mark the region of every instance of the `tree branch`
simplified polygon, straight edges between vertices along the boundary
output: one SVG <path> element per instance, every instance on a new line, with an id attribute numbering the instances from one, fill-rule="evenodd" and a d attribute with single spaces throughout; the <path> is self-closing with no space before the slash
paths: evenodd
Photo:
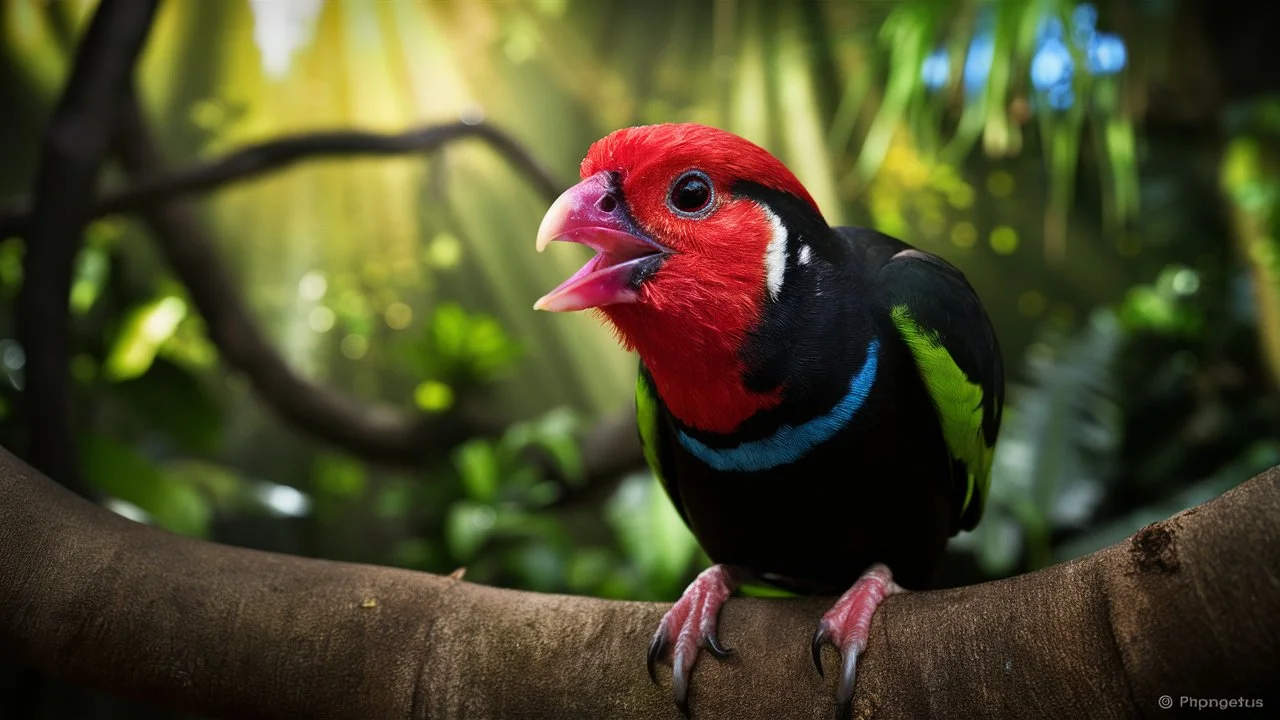
<path id="1" fill-rule="evenodd" d="M 24 280 L 17 301 L 17 334 L 26 356 L 23 402 L 29 434 L 29 456 L 35 465 L 75 490 L 88 493 L 77 468 L 69 368 L 71 345 L 69 299 L 74 261 L 79 249 L 99 171 L 107 153 L 112 125 L 122 96 L 131 83 L 133 64 L 143 46 L 158 0 L 102 0 L 76 53 L 68 81 L 54 110 L 46 132 L 36 178 L 24 264 Z"/>
<path id="2" fill-rule="evenodd" d="M 676 718 L 667 683 L 652 687 L 644 669 L 644 648 L 665 606 L 503 590 L 420 573 L 263 553 L 180 537 L 123 519 L 71 495 L 0 449 L 0 651 L 73 682 L 197 714 L 234 717 L 369 717 Z M 1158 697 L 1263 697 L 1275 707 L 1274 677 L 1280 662 L 1280 479 L 1278 467 L 1203 505 L 1144 529 L 1125 542 L 1040 572 L 966 588 L 894 596 L 877 613 L 860 671 L 854 708 L 861 717 L 1167 717 Z M 697 665 L 691 699 L 694 718 L 833 717 L 834 677 L 818 678 L 808 659 L 808 639 L 829 598 L 789 600 L 732 599 L 722 612 L 721 637 L 739 652 L 725 663 L 706 657 Z"/>
<path id="3" fill-rule="evenodd" d="M 409 467 L 437 456 L 471 436 L 498 430 L 475 414 L 427 415 L 383 405 L 367 404 L 298 375 L 275 350 L 255 323 L 213 241 L 190 207 L 183 202 L 157 203 L 149 191 L 140 190 L 132 195 L 160 248 L 205 321 L 210 338 L 228 364 L 248 377 L 258 396 L 279 418 L 302 432 L 370 461 Z M 135 97 L 130 95 L 122 112 L 115 144 L 116 153 L 138 189 L 161 188 L 173 178 L 184 178 L 188 188 L 208 189 L 215 178 L 223 182 L 297 160 L 306 149 L 362 149 L 373 152 L 424 150 L 476 131 L 499 147 L 508 147 L 509 157 L 526 159 L 542 190 L 554 194 L 553 182 L 526 153 L 500 132 L 486 126 L 462 125 L 431 128 L 369 142 L 374 136 L 363 133 L 339 133 L 282 140 L 247 149 L 195 170 L 169 174 Z M 621 452 L 612 452 L 618 421 L 610 421 L 584 441 L 584 463 L 590 485 L 607 485 L 612 473 L 641 464 L 637 441 L 634 453 L 624 439 Z M 612 447 L 602 449 L 602 440 Z"/>
<path id="4" fill-rule="evenodd" d="M 240 149 L 216 160 L 175 171 L 166 168 L 132 94 L 116 142 L 116 149 L 134 185 L 106 195 L 92 208 L 91 217 L 138 211 L 145 218 L 172 267 L 183 282 L 210 329 L 211 339 L 231 366 L 247 375 L 259 396 L 285 423 L 370 461 L 411 466 L 476 432 L 497 430 L 478 418 L 459 424 L 455 418 L 432 418 L 386 406 L 370 406 L 298 376 L 268 343 L 245 308 L 206 231 L 188 208 L 170 206 L 175 200 L 280 169 L 301 161 L 329 156 L 429 154 L 454 141 L 471 137 L 485 141 L 523 173 L 541 195 L 554 200 L 560 189 L 553 175 L 510 135 L 488 124 L 463 122 L 429 126 L 396 134 L 349 131 L 330 131 L 279 138 Z M 584 439 L 585 488 L 612 488 L 609 481 L 644 464 L 632 429 L 619 434 L 618 427 L 631 422 L 630 416 L 607 419 Z M 0 237 L 29 233 L 33 217 L 21 198 L 0 213 Z"/>
<path id="5" fill-rule="evenodd" d="M 211 341 L 217 346 L 226 362 L 248 378 L 259 398 L 284 421 L 306 433 L 366 459 L 393 464 L 411 465 L 448 449 L 475 431 L 454 417 L 434 416 L 402 411 L 389 406 L 369 405 L 306 379 L 292 369 L 263 336 L 241 298 L 212 241 L 190 207 L 181 202 L 158 205 L 143 205 L 142 215 L 176 275 L 183 281 L 191 300 L 204 318 Z M 115 151 L 129 176 L 141 187 L 157 187 L 167 171 L 134 95 L 128 96 L 115 141 Z"/>
<path id="6" fill-rule="evenodd" d="M 106 193 L 93 206 L 90 219 L 112 214 L 143 212 L 182 198 L 217 189 L 225 185 L 284 169 L 302 161 L 332 157 L 430 154 L 455 141 L 468 138 L 480 139 L 497 151 L 532 183 L 536 191 L 550 201 L 557 197 L 561 189 L 553 174 L 518 142 L 504 131 L 484 122 L 457 122 L 429 126 L 394 134 L 347 130 L 315 132 L 283 137 L 248 146 L 208 162 L 177 170 L 159 171 L 122 190 Z M 25 198 L 13 198 L 0 211 L 0 237 L 25 235 L 30 227 L 30 208 Z"/>
<path id="7" fill-rule="evenodd" d="M 231 365 L 248 376 L 260 398 L 286 423 L 369 461 L 411 466 L 472 434 L 498 430 L 476 416 L 460 424 L 456 418 L 434 418 L 385 406 L 370 406 L 298 376 L 266 341 L 244 306 L 206 231 L 188 208 L 170 206 L 175 200 L 283 168 L 303 160 L 332 156 L 433 153 L 452 141 L 473 137 L 485 141 L 524 174 L 547 200 L 554 199 L 560 188 L 553 175 L 510 135 L 488 124 L 463 122 L 429 126 L 393 135 L 358 131 L 327 131 L 280 138 L 243 148 L 210 162 L 175 171 L 166 169 L 132 92 L 128 100 L 115 148 L 134 184 L 124 190 L 106 194 L 85 218 L 128 212 L 140 212 L 210 328 L 211 339 Z M 617 430 L 630 417 L 607 420 L 586 438 L 583 449 L 589 487 L 611 487 L 609 480 L 643 463 L 633 431 L 620 435 Z M 21 197 L 0 212 L 0 237 L 30 234 L 36 217 Z M 71 259 L 67 259 L 58 280 L 71 284 Z M 48 453 L 71 460 L 70 452 Z M 67 315 L 64 292 L 62 317 Z M 72 471 L 63 467 L 56 475 Z"/>

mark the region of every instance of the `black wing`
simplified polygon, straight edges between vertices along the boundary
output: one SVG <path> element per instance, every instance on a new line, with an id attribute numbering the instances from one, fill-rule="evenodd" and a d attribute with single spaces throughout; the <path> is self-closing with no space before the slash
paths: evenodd
<path id="1" fill-rule="evenodd" d="M 992 458 L 1002 416 L 1005 388 L 1001 351 L 989 319 L 975 291 L 957 268 L 933 255 L 882 235 L 875 239 L 867 238 L 869 231 L 860 231 L 857 235 L 879 247 L 879 254 L 889 254 L 875 277 L 877 291 L 895 327 L 911 351 L 925 386 L 934 402 L 955 469 L 954 505 L 959 529 L 972 529 L 980 519 L 989 489 Z"/>

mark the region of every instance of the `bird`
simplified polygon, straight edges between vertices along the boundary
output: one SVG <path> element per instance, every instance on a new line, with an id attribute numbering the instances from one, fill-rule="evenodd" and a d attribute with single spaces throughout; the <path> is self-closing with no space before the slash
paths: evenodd
<path id="1" fill-rule="evenodd" d="M 761 146 L 723 129 L 687 122 L 620 128 L 591 144 L 580 166 L 580 180 L 551 203 L 536 233 L 537 252 L 556 240 L 585 245 L 596 253 L 582 268 L 533 304 L 539 311 L 596 313 L 639 361 L 635 393 L 637 426 L 646 462 L 713 565 L 698 575 L 662 618 L 649 646 L 647 670 L 657 684 L 656 663 L 671 663 L 674 703 L 687 718 L 691 672 L 702 648 L 721 659 L 733 652 L 721 643 L 717 629 L 720 607 L 745 583 L 768 584 L 796 594 L 840 595 L 818 623 L 811 641 L 813 662 L 822 675 L 822 646 L 835 644 L 842 658 L 835 700 L 838 716 L 850 713 L 858 658 L 866 648 L 872 616 L 885 597 L 930 586 L 951 536 L 975 527 L 982 516 L 1004 404 L 1004 370 L 997 337 L 981 300 L 962 272 L 938 256 L 866 227 L 831 227 L 810 193 L 784 164 Z"/>

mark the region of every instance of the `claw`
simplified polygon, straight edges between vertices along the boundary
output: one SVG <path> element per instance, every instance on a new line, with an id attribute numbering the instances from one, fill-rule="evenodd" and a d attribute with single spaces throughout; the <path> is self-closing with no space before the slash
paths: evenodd
<path id="1" fill-rule="evenodd" d="M 689 673 L 680 671 L 685 661 L 684 653 L 678 651 L 673 664 L 672 689 L 676 706 L 683 717 L 689 718 L 688 695 L 688 687 Z"/>
<path id="2" fill-rule="evenodd" d="M 811 646 L 813 662 L 817 670 L 820 677 L 825 677 L 824 672 L 821 654 L 822 645 L 829 640 L 831 636 L 825 623 L 820 623 L 813 636 Z"/>
<path id="3" fill-rule="evenodd" d="M 822 618 L 814 634 L 811 647 L 815 665 L 822 676 L 821 647 L 828 641 L 837 647 L 841 655 L 841 672 L 836 694 L 838 715 L 841 719 L 851 717 L 852 709 L 851 702 L 855 688 L 857 661 L 866 648 L 872 616 L 884 598 L 903 591 L 893 580 L 890 570 L 881 563 L 868 569 Z"/>
<path id="4" fill-rule="evenodd" d="M 657 682 L 656 664 L 672 652 L 672 690 L 676 706 L 684 716 L 688 716 L 689 679 L 701 648 L 706 647 L 711 655 L 719 659 L 726 659 L 734 652 L 720 643 L 716 630 L 717 619 L 720 608 L 740 582 L 738 575 L 729 567 L 716 565 L 700 574 L 664 616 L 649 646 L 647 658 L 647 668 L 652 681 Z"/>
<path id="5" fill-rule="evenodd" d="M 843 653 L 840 683 L 836 695 L 837 703 L 842 707 L 849 705 L 854 692 L 857 662 L 860 652 L 856 647 L 851 647 Z"/>
<path id="6" fill-rule="evenodd" d="M 665 633 L 659 631 L 652 639 L 648 649 L 647 664 L 648 673 L 654 685 L 658 683 L 656 671 L 656 665 L 658 661 L 665 653 L 669 645 L 669 641 Z"/>
<path id="7" fill-rule="evenodd" d="M 735 651 L 731 648 L 725 648 L 720 644 L 716 636 L 713 632 L 705 637 L 709 652 L 715 657 L 722 660 L 731 656 Z"/>

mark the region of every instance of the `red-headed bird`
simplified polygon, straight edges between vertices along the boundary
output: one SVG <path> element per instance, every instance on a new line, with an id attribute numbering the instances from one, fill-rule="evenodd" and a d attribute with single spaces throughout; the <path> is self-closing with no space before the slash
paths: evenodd
<path id="1" fill-rule="evenodd" d="M 837 707 L 848 713 L 858 655 L 865 649 L 872 614 L 886 595 L 928 583 L 952 534 L 974 527 L 982 513 L 1005 390 L 998 342 L 981 303 L 961 272 L 937 257 L 870 229 L 828 226 L 813 198 L 782 163 L 759 146 L 728 132 L 693 124 L 666 124 L 620 129 L 592 145 L 580 167 L 582 180 L 551 205 L 537 233 L 538 251 L 554 240 L 582 243 L 597 253 L 580 271 L 535 303 L 537 310 L 570 311 L 598 308 L 641 361 L 636 391 L 637 419 L 646 459 L 714 566 L 699 574 L 663 618 L 649 648 L 649 671 L 670 653 L 676 704 L 687 714 L 688 679 L 701 646 L 724 657 L 716 630 L 719 608 L 743 581 L 761 581 L 802 593 L 845 593 L 821 620 L 813 639 L 813 656 L 821 674 L 821 644 L 833 642 L 843 655 Z"/>

